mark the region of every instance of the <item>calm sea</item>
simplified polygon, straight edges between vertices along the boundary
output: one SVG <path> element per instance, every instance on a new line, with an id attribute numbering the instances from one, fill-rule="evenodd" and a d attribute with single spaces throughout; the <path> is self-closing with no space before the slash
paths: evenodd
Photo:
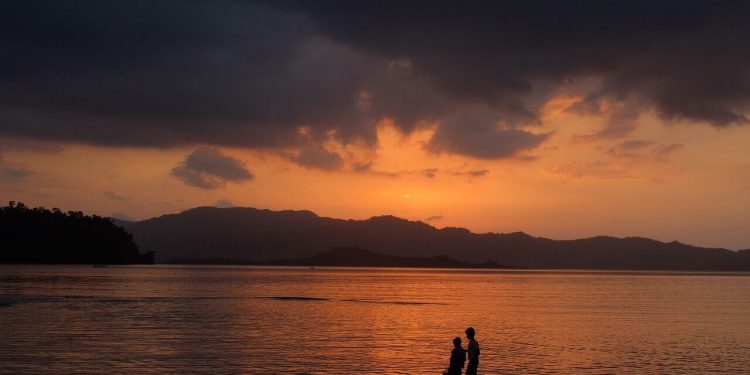
<path id="1" fill-rule="evenodd" d="M 667 374 L 750 373 L 750 274 L 538 271 L 481 271 L 413 269 L 283 268 L 202 266 L 133 266 L 97 268 L 86 266 L 0 266 L 0 373 L 141 373 L 364 374 L 440 374 L 447 365 L 453 340 L 469 326 L 475 327 L 482 351 L 480 374 Z"/>

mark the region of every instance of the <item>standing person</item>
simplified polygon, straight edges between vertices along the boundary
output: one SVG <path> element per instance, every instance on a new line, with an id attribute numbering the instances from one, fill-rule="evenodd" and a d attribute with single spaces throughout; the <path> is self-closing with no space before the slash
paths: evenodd
<path id="1" fill-rule="evenodd" d="M 468 351 L 468 358 L 469 362 L 466 371 L 465 375 L 476 375 L 479 363 L 480 347 L 478 342 L 475 338 L 476 333 L 473 327 L 470 327 L 465 330 L 466 336 L 469 339 L 467 353 Z"/>
<path id="2" fill-rule="evenodd" d="M 460 337 L 454 337 L 453 342 L 454 348 L 452 349 L 451 354 L 450 361 L 448 369 L 444 373 L 444 375 L 461 375 L 462 370 L 464 366 L 466 359 L 466 355 L 465 351 L 461 346 L 461 341 Z"/>

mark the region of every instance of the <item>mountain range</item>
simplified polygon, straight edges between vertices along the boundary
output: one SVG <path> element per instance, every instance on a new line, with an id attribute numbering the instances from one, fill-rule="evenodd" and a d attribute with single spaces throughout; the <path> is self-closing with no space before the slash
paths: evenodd
<path id="1" fill-rule="evenodd" d="M 640 237 L 619 238 L 603 236 L 572 240 L 556 240 L 531 236 L 523 232 L 505 233 L 473 233 L 463 228 L 448 227 L 439 229 L 420 221 L 411 221 L 391 216 L 378 216 L 363 220 L 350 220 L 321 217 L 309 211 L 277 211 L 239 207 L 229 208 L 199 207 L 182 212 L 135 222 L 115 221 L 131 233 L 141 250 L 155 251 L 157 262 L 180 259 L 220 258 L 251 262 L 260 262 L 288 259 L 304 259 L 337 247 L 359 248 L 396 257 L 427 257 L 446 256 L 462 262 L 482 263 L 488 261 L 511 267 L 539 268 L 589 269 L 678 270 L 722 270 L 733 271 L 750 270 L 750 249 L 738 251 L 718 248 L 703 248 L 676 242 L 667 243 Z"/>

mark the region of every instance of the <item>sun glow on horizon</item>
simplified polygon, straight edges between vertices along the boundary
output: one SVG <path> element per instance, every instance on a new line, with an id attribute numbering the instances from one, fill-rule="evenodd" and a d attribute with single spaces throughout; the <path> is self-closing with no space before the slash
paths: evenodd
<path id="1" fill-rule="evenodd" d="M 341 166 L 329 169 L 298 165 L 293 159 L 300 150 L 279 151 L 221 148 L 222 154 L 241 161 L 254 177 L 251 181 L 229 182 L 217 189 L 204 189 L 187 186 L 169 173 L 194 147 L 165 149 L 97 147 L 75 144 L 42 153 L 24 150 L 4 152 L 5 160 L 20 160 L 35 173 L 21 183 L 3 184 L 3 196 L 32 205 L 54 206 L 105 215 L 122 214 L 139 220 L 203 205 L 230 205 L 275 209 L 311 210 L 323 216 L 360 219 L 386 214 L 423 221 L 438 227 L 455 226 L 478 232 L 524 232 L 552 238 L 572 238 L 603 234 L 622 236 L 636 235 L 730 248 L 746 247 L 742 230 L 748 223 L 743 209 L 750 206 L 750 165 L 745 159 L 745 146 L 750 140 L 750 131 L 744 128 L 721 132 L 710 128 L 664 125 L 654 115 L 642 115 L 639 121 L 650 125 L 640 127 L 626 140 L 581 138 L 582 134 L 592 134 L 603 125 L 600 118 L 575 114 L 567 110 L 579 97 L 557 97 L 546 103 L 544 121 L 534 132 L 553 132 L 549 139 L 526 157 L 488 160 L 429 150 L 426 146 L 440 124 L 425 124 L 405 134 L 387 118 L 377 126 L 377 142 L 372 148 L 362 143 L 342 144 L 333 137 L 323 145 L 325 152 L 335 153 L 343 159 Z M 731 196 L 734 200 L 712 201 L 714 196 Z M 722 155 L 721 159 L 706 159 L 703 154 Z M 300 127 L 303 137 L 309 133 Z"/>

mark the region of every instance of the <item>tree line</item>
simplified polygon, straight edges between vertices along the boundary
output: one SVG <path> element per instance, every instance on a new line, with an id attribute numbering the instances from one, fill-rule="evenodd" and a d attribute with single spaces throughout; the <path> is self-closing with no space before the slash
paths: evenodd
<path id="1" fill-rule="evenodd" d="M 30 208 L 19 202 L 11 201 L 7 206 L 0 208 L 0 263 L 48 263 L 71 264 L 152 264 L 154 259 L 153 252 L 141 253 L 133 240 L 132 235 L 119 226 L 115 225 L 111 218 L 94 215 L 85 215 L 79 211 L 64 212 L 58 208 L 48 209 L 42 207 Z"/>

